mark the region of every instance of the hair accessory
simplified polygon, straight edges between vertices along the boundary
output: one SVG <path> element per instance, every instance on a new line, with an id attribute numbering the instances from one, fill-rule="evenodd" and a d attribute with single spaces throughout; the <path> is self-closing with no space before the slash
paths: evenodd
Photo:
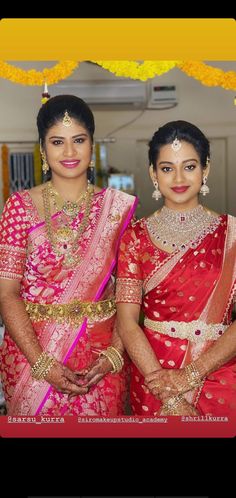
<path id="1" fill-rule="evenodd" d="M 171 145 L 172 149 L 176 152 L 180 149 L 182 145 L 180 140 L 177 138 L 175 138 L 172 143 Z"/>
<path id="2" fill-rule="evenodd" d="M 50 99 L 50 94 L 49 96 L 47 84 L 45 81 L 44 88 L 44 92 L 42 93 L 42 97 L 41 101 L 43 105 L 44 104 Z"/>
<path id="3" fill-rule="evenodd" d="M 62 122 L 64 126 L 68 127 L 72 125 L 72 121 L 67 111 L 65 111 L 64 116 Z"/>

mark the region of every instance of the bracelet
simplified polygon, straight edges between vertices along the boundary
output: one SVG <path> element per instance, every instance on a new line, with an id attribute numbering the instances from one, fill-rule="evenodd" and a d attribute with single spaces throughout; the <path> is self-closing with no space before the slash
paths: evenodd
<path id="1" fill-rule="evenodd" d="M 162 410 L 168 414 L 174 414 L 175 410 L 176 407 L 180 404 L 183 399 L 183 394 L 179 394 L 177 395 L 172 397 L 168 399 L 166 403 L 163 405 Z"/>
<path id="2" fill-rule="evenodd" d="M 37 380 L 40 380 L 44 379 L 50 370 L 52 366 L 55 362 L 54 358 L 49 356 L 46 352 L 42 352 L 38 358 L 36 362 L 31 368 L 31 374 L 33 378 Z"/>
<path id="3" fill-rule="evenodd" d="M 112 365 L 113 369 L 112 369 L 111 373 L 117 373 L 121 371 L 123 367 L 124 363 L 123 357 L 122 356 L 118 350 L 114 347 L 113 346 L 109 346 L 106 350 L 100 352 L 99 356 L 105 356 L 109 360 Z"/>
<path id="4" fill-rule="evenodd" d="M 201 375 L 194 363 L 189 363 L 184 369 L 187 379 L 187 381 L 191 388 L 195 388 L 201 385 Z"/>
<path id="5" fill-rule="evenodd" d="M 205 377 L 200 383 L 196 398 L 195 399 L 194 403 L 194 407 L 196 407 L 198 403 L 200 396 L 202 392 L 203 387 L 205 382 Z"/>

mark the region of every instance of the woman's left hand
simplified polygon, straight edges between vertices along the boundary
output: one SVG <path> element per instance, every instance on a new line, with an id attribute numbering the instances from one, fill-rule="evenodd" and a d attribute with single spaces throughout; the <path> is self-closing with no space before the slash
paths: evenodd
<path id="1" fill-rule="evenodd" d="M 81 376 L 81 386 L 89 388 L 96 384 L 108 373 L 113 369 L 111 362 L 104 356 L 99 356 L 91 366 L 87 369 L 77 372 L 76 371 L 77 375 Z"/>
<path id="2" fill-rule="evenodd" d="M 145 384 L 150 391 L 153 395 L 160 398 L 163 402 L 169 398 L 182 392 L 186 392 L 192 388 L 187 385 L 187 379 L 185 374 L 184 369 L 161 369 L 148 374 L 145 378 Z"/>

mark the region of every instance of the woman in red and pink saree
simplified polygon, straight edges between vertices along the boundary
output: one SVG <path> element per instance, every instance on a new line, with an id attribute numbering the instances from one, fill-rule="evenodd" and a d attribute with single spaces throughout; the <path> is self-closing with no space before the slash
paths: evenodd
<path id="1" fill-rule="evenodd" d="M 110 188 L 98 189 L 87 183 L 87 171 L 92 152 L 91 146 L 92 128 L 92 113 L 83 101 L 73 96 L 59 96 L 49 100 L 39 113 L 38 124 L 40 136 L 44 139 L 43 166 L 50 164 L 52 180 L 32 189 L 12 194 L 6 203 L 1 220 L 0 288 L 1 312 L 6 329 L 1 350 L 1 378 L 7 406 L 7 413 L 11 415 L 45 415 L 52 416 L 75 415 L 89 415 L 116 416 L 124 413 L 126 390 L 126 367 L 122 368 L 122 344 L 115 331 L 116 313 L 114 298 L 114 274 L 118 247 L 121 236 L 131 220 L 137 200 L 132 196 Z M 44 136 L 39 118 L 49 123 Z M 54 112 L 55 118 L 53 124 L 49 118 Z M 91 372 L 89 383 L 83 380 Z"/>
<path id="2" fill-rule="evenodd" d="M 198 203 L 198 193 L 207 194 L 206 180 L 209 170 L 209 144 L 202 132 L 192 124 L 182 121 L 164 124 L 156 133 L 150 143 L 149 160 L 155 167 L 150 172 L 154 183 L 156 199 L 164 195 L 164 206 L 150 217 L 139 220 L 127 230 L 122 238 L 119 251 L 116 296 L 118 321 L 118 331 L 132 360 L 132 369 L 130 393 L 133 414 L 147 416 L 163 414 L 172 415 L 204 415 L 227 416 L 236 414 L 236 323 L 231 323 L 236 284 L 236 219 L 229 215 L 219 215 Z M 141 306 L 142 312 L 142 323 L 139 318 Z"/>

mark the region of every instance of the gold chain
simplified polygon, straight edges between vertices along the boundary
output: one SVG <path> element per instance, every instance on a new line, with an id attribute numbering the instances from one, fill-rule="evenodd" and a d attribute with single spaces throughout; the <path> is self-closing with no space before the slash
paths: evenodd
<path id="1" fill-rule="evenodd" d="M 85 192 L 82 192 L 79 197 L 76 201 L 65 201 L 56 190 L 54 186 L 52 184 L 49 180 L 48 185 L 50 195 L 53 201 L 53 203 L 57 210 L 61 210 L 68 216 L 74 218 L 77 216 L 82 203 L 86 198 L 88 195 L 91 189 L 91 184 L 88 182 L 87 188 Z"/>
<path id="2" fill-rule="evenodd" d="M 53 250 L 58 256 L 64 255 L 64 264 L 69 267 L 74 266 L 79 263 L 81 258 L 80 255 L 72 253 L 76 251 L 78 240 L 88 225 L 94 191 L 94 186 L 90 184 L 89 185 L 86 192 L 85 203 L 85 208 L 83 218 L 80 224 L 75 237 L 73 229 L 66 223 L 62 221 L 62 227 L 54 231 L 52 226 L 51 217 L 50 199 L 52 196 L 51 182 L 47 182 L 42 191 L 46 227 L 47 235 Z"/>

